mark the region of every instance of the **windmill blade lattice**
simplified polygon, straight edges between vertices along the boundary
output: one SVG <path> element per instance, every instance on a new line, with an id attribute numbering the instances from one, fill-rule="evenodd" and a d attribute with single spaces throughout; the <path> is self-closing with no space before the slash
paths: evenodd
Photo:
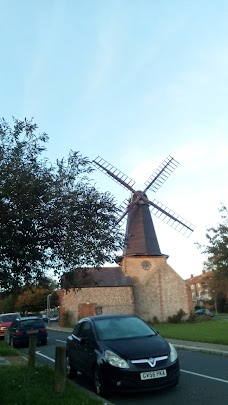
<path id="1" fill-rule="evenodd" d="M 92 161 L 101 171 L 106 173 L 118 183 L 119 183 L 124 187 L 128 189 L 132 192 L 134 193 L 135 191 L 133 188 L 135 181 L 131 179 L 131 178 L 127 176 L 112 165 L 99 156 L 97 158 Z"/>
<path id="2" fill-rule="evenodd" d="M 121 214 L 122 214 L 127 210 L 129 203 L 129 199 L 125 199 L 120 205 L 118 209 L 120 213 Z"/>
<path id="3" fill-rule="evenodd" d="M 162 185 L 178 166 L 179 164 L 173 157 L 169 155 L 149 178 L 145 183 L 146 187 L 144 191 L 135 191 L 133 187 L 135 183 L 132 179 L 124 174 L 112 165 L 99 156 L 91 162 L 103 172 L 127 189 L 131 191 L 132 195 L 131 202 L 129 205 L 129 200 L 125 200 L 121 205 L 119 210 L 121 215 L 115 226 L 123 223 L 124 219 L 135 206 L 139 204 L 150 205 L 150 211 L 157 217 L 185 236 L 189 236 L 194 231 L 195 227 L 189 222 L 164 205 L 155 200 L 151 201 L 147 199 L 146 191 L 150 189 L 155 192 L 159 189 Z"/>
<path id="4" fill-rule="evenodd" d="M 195 227 L 195 226 L 173 211 L 158 201 L 156 200 L 152 200 L 154 201 L 148 201 L 151 206 L 150 211 L 157 217 L 182 234 L 187 237 L 189 237 L 192 232 L 194 231 Z"/>
<path id="5" fill-rule="evenodd" d="M 155 171 L 148 179 L 144 184 L 148 187 L 143 191 L 145 192 L 149 189 L 150 189 L 155 192 L 160 188 L 167 179 L 178 166 L 179 164 L 174 158 L 169 155 Z"/>

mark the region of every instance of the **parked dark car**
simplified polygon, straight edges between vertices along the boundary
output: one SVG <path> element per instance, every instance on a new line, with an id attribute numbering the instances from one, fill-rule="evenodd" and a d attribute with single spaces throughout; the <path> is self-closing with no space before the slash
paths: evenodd
<path id="1" fill-rule="evenodd" d="M 40 317 L 34 317 L 28 316 L 30 317 L 20 317 L 13 321 L 11 325 L 8 329 L 9 333 L 8 338 L 8 343 L 14 347 L 18 347 L 22 345 L 28 345 L 30 336 L 37 336 L 37 343 L 42 343 L 40 344 L 47 345 L 47 331 L 45 325 L 43 321 Z"/>
<path id="2" fill-rule="evenodd" d="M 144 391 L 163 388 L 177 385 L 179 380 L 180 372 L 178 357 L 177 353 L 173 345 L 169 343 L 140 318 L 130 315 L 101 315 L 88 317 L 80 320 L 67 340 L 66 353 L 67 375 L 70 377 L 76 376 L 78 370 L 92 379 L 94 383 L 95 390 L 98 395 L 103 395 L 114 389 L 120 391 L 132 392 L 133 391 Z"/>
<path id="3" fill-rule="evenodd" d="M 195 313 L 197 315 L 207 315 L 211 317 L 212 317 L 215 315 L 207 309 L 201 309 L 203 308 L 196 310 Z"/>

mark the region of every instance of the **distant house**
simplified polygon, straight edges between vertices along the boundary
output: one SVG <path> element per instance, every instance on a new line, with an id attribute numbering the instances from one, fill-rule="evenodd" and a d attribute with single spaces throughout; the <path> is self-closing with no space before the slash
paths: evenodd
<path id="1" fill-rule="evenodd" d="M 191 289 L 192 298 L 194 305 L 202 305 L 207 301 L 211 300 L 211 296 L 209 292 L 204 283 L 205 278 L 206 278 L 212 274 L 212 271 L 208 272 L 207 273 L 204 269 L 201 274 L 197 276 L 193 276 L 193 273 L 189 279 L 185 280 L 187 284 Z"/>
<path id="2" fill-rule="evenodd" d="M 90 268 L 86 270 L 80 269 L 73 270 L 68 274 L 64 275 L 62 279 L 65 286 L 60 293 L 60 323 L 65 311 L 70 312 L 72 323 L 85 316 L 100 314 L 123 313 L 135 314 L 146 320 L 152 320 L 156 317 L 159 321 L 166 321 L 168 317 L 176 314 L 181 308 L 189 315 L 193 308 L 191 288 L 167 263 L 168 256 L 161 253 L 148 205 L 145 198 L 138 201 L 129 212 L 125 238 L 126 242 L 125 248 L 119 262 L 119 266 L 113 267 L 104 267 L 100 269 Z"/>

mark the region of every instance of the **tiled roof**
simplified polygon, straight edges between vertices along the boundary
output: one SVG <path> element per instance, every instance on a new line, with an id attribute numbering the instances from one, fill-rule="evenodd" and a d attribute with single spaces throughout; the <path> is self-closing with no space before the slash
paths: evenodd
<path id="1" fill-rule="evenodd" d="M 210 276 L 210 274 L 213 274 L 213 272 L 211 271 L 207 272 L 206 272 L 197 276 L 195 276 L 185 280 L 187 284 L 191 285 L 192 284 L 200 283 L 201 282 L 203 278 Z"/>
<path id="2" fill-rule="evenodd" d="M 65 273 L 62 277 L 62 286 L 67 288 L 76 287 L 80 288 L 87 287 L 108 287 L 127 286 L 131 286 L 132 282 L 130 277 L 125 275 L 121 267 L 103 267 L 99 269 L 95 268 L 80 269 L 76 269 L 68 273 Z"/>

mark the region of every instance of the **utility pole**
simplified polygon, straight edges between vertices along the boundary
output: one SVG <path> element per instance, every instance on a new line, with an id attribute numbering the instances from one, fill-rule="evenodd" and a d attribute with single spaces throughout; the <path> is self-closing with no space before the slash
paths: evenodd
<path id="1" fill-rule="evenodd" d="M 49 294 L 47 297 L 47 314 L 48 322 L 48 326 L 50 326 L 50 298 L 52 294 Z"/>
<path id="2" fill-rule="evenodd" d="M 215 311 L 216 315 L 218 315 L 217 306 L 217 292 L 215 291 L 213 291 L 214 295 L 214 301 Z"/>

